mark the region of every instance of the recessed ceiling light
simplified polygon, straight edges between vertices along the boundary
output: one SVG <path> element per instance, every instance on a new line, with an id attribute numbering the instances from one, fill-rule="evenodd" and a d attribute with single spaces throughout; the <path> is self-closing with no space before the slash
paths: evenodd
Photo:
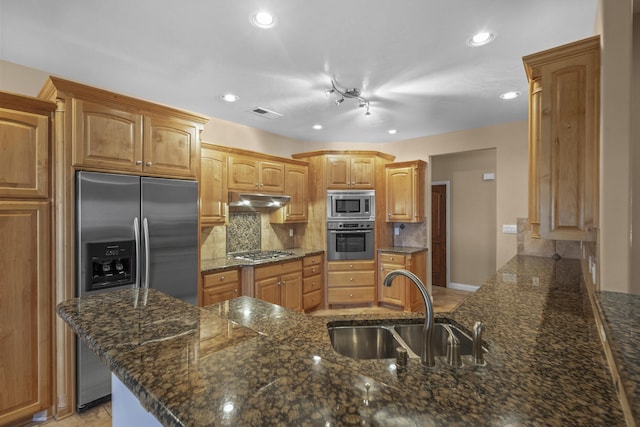
<path id="1" fill-rule="evenodd" d="M 397 130 L 395 129 L 392 129 L 388 130 L 388 133 L 392 135 L 393 135 L 397 134 Z"/>
<path id="2" fill-rule="evenodd" d="M 479 32 L 467 40 L 467 44 L 472 47 L 476 47 L 485 45 L 493 41 L 496 37 L 494 33 L 488 32 Z"/>
<path id="3" fill-rule="evenodd" d="M 237 101 L 239 98 L 237 95 L 229 93 L 228 93 L 224 95 L 220 98 L 226 102 L 232 103 Z"/>
<path id="4" fill-rule="evenodd" d="M 315 130 L 319 130 L 323 129 L 323 126 L 319 124 L 316 124 L 311 127 Z"/>
<path id="5" fill-rule="evenodd" d="M 521 92 L 517 91 L 509 91 L 500 95 L 500 98 L 504 100 L 510 100 L 519 97 L 521 94 Z"/>
<path id="6" fill-rule="evenodd" d="M 250 18 L 250 22 L 255 26 L 262 28 L 270 28 L 274 26 L 276 22 L 276 20 L 274 16 L 268 12 L 264 11 L 260 11 L 253 14 Z"/>

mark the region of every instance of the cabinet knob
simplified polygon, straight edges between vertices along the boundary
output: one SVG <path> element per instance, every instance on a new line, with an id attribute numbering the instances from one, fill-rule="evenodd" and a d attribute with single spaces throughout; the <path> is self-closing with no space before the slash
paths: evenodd
<path id="1" fill-rule="evenodd" d="M 286 281 L 282 281 L 281 284 L 284 285 L 286 284 Z"/>
<path id="2" fill-rule="evenodd" d="M 234 293 L 237 294 L 238 292 L 238 290 L 236 289 L 234 289 Z"/>
<path id="3" fill-rule="evenodd" d="M 315 271 L 315 268 L 312 268 L 312 273 L 315 273 L 316 269 Z"/>
<path id="4" fill-rule="evenodd" d="M 141 165 L 142 164 L 142 160 L 137 160 L 136 163 L 136 165 Z"/>
<path id="5" fill-rule="evenodd" d="M 220 279 L 220 281 L 224 281 L 225 277 L 223 276 L 221 276 Z"/>
<path id="6" fill-rule="evenodd" d="M 259 183 L 256 183 L 255 186 L 258 187 L 259 187 Z"/>
<path id="7" fill-rule="evenodd" d="M 353 297 L 353 294 L 348 295 L 351 297 Z"/>
<path id="8" fill-rule="evenodd" d="M 352 277 L 348 280 L 353 281 L 353 278 Z"/>
<path id="9" fill-rule="evenodd" d="M 152 162 L 146 162 L 146 166 L 152 166 Z"/>
<path id="10" fill-rule="evenodd" d="M 353 268 L 353 266 L 354 265 L 350 264 L 349 268 Z"/>

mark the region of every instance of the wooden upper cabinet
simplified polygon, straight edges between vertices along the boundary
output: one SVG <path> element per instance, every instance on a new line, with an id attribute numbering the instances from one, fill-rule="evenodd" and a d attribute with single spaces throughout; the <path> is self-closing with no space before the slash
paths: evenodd
<path id="1" fill-rule="evenodd" d="M 285 206 L 271 213 L 270 223 L 288 223 L 307 222 L 308 218 L 308 167 L 304 165 L 285 164 L 285 179 L 284 194 L 291 196 L 291 201 Z"/>
<path id="2" fill-rule="evenodd" d="M 55 105 L 45 101 L 0 92 L 0 197 L 31 198 L 46 198 L 49 193 L 49 181 L 48 174 L 50 158 L 49 151 L 49 142 L 50 136 L 49 125 Z"/>
<path id="3" fill-rule="evenodd" d="M 73 110 L 75 114 L 73 162 L 73 166 L 87 166 L 122 171 L 141 172 L 143 155 L 142 148 L 143 117 L 141 113 L 126 111 L 108 105 L 77 99 L 73 99 Z"/>
<path id="4" fill-rule="evenodd" d="M 326 157 L 327 184 L 327 188 L 332 189 L 371 189 L 375 188 L 375 159 L 371 156 L 330 155 Z"/>
<path id="5" fill-rule="evenodd" d="M 245 156 L 228 155 L 228 186 L 229 190 L 273 193 L 282 193 L 284 189 L 284 164 L 282 163 L 265 160 L 260 160 Z"/>
<path id="6" fill-rule="evenodd" d="M 201 201 L 200 205 L 201 221 L 201 225 L 206 226 L 226 223 L 226 207 L 228 199 L 227 192 L 227 163 L 226 155 L 211 148 L 206 144 L 202 144 L 200 160 L 201 161 L 200 172 L 200 193 Z"/>
<path id="7" fill-rule="evenodd" d="M 72 151 L 72 165 L 77 169 L 84 169 L 173 178 L 197 178 L 200 150 L 200 132 L 207 120 L 202 116 L 61 79 L 50 77 L 41 90 L 40 97 L 58 101 L 60 116 L 70 115 L 72 120 L 61 120 L 61 125 L 71 124 L 71 128 L 64 131 L 71 137 Z"/>
<path id="8" fill-rule="evenodd" d="M 160 175 L 196 177 L 196 169 L 195 164 L 197 157 L 196 151 L 198 147 L 197 141 L 199 130 L 195 124 L 183 120 L 152 115 L 145 115 L 144 120 L 143 145 L 143 170 L 148 173 Z"/>
<path id="9" fill-rule="evenodd" d="M 595 240 L 598 224 L 599 128 L 600 70 L 600 36 L 590 38 L 524 57 L 523 59 L 530 85 L 529 144 L 529 217 L 533 236 L 547 239 L 568 240 Z"/>
<path id="10" fill-rule="evenodd" d="M 423 161 L 413 161 L 408 162 L 389 164 L 385 164 L 386 178 L 386 222 L 399 222 L 420 223 L 424 221 L 424 205 L 425 177 L 426 163 Z"/>

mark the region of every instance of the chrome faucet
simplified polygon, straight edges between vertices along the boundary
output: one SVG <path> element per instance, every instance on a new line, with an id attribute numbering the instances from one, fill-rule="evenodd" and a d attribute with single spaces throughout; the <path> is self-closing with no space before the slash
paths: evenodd
<path id="1" fill-rule="evenodd" d="M 429 367 L 435 366 L 432 341 L 434 324 L 433 313 L 433 306 L 427 288 L 416 275 L 406 270 L 398 269 L 390 272 L 384 279 L 383 285 L 387 287 L 391 286 L 393 279 L 397 276 L 405 276 L 417 286 L 423 298 L 426 310 L 426 315 L 423 333 L 423 344 L 421 354 L 421 361 L 422 365 Z"/>

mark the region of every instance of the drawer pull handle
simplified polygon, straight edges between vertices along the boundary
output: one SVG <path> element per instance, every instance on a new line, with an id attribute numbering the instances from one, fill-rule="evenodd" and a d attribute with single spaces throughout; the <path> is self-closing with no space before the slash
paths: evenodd
<path id="1" fill-rule="evenodd" d="M 224 281 L 225 277 L 223 276 L 221 276 L 220 279 L 220 281 Z"/>
<path id="2" fill-rule="evenodd" d="M 152 166 L 152 162 L 146 162 L 146 166 Z"/>
<path id="3" fill-rule="evenodd" d="M 142 164 L 142 160 L 137 160 L 136 163 L 136 165 L 141 165 Z"/>
<path id="4" fill-rule="evenodd" d="M 353 278 L 348 279 L 351 281 L 353 281 Z"/>
<path id="5" fill-rule="evenodd" d="M 348 295 L 351 297 L 353 297 L 353 294 Z"/>

